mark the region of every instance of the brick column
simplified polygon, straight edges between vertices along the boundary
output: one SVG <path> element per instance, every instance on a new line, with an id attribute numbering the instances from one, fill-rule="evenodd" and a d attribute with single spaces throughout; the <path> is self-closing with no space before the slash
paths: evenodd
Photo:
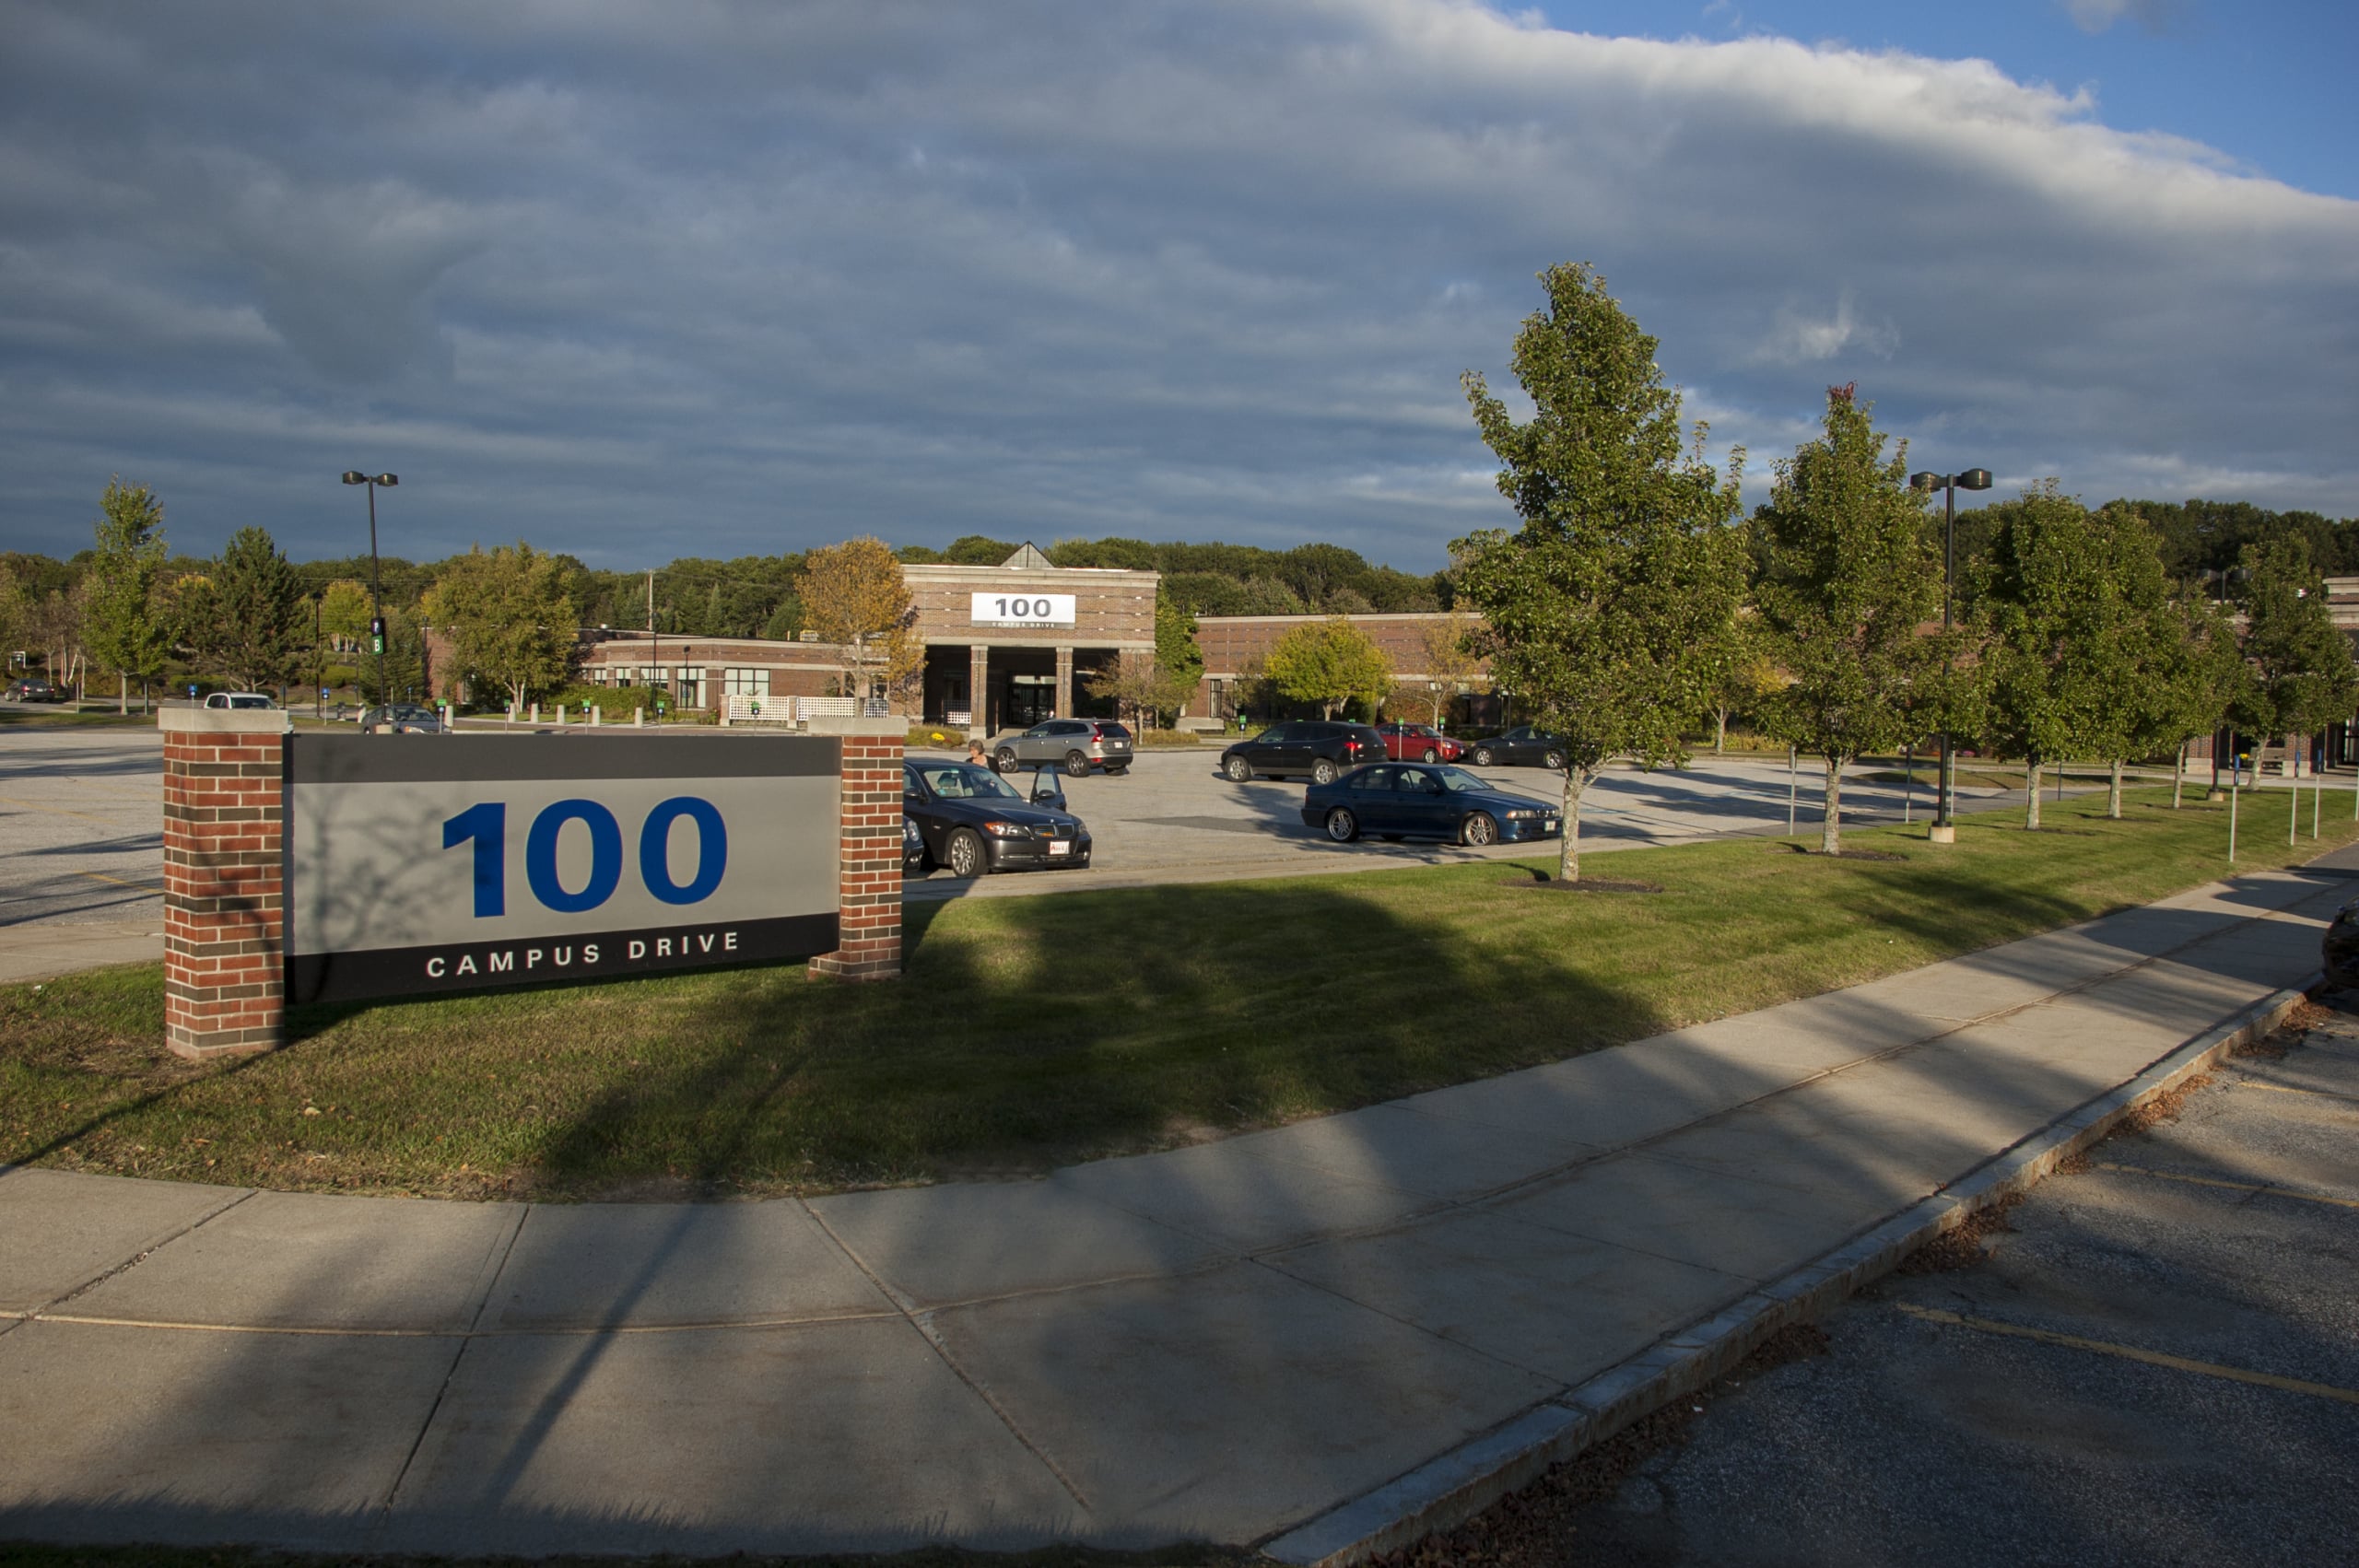
<path id="1" fill-rule="evenodd" d="M 810 960 L 809 973 L 864 980 L 894 978 L 901 975 L 901 870 L 904 722 L 898 720 L 857 720 L 842 724 L 839 869 L 840 948 Z"/>
<path id="2" fill-rule="evenodd" d="M 283 856 L 286 746 L 291 722 L 283 711 L 166 708 L 158 715 L 164 740 L 165 1020 L 167 1046 L 176 1054 L 192 1059 L 272 1049 L 281 1041 L 284 1007 L 285 890 Z"/>
<path id="3" fill-rule="evenodd" d="M 988 710 L 989 645 L 978 643 L 970 646 L 969 698 L 970 716 L 968 732 L 970 738 L 988 738 L 990 732 Z"/>
<path id="4" fill-rule="evenodd" d="M 1062 718 L 1072 716 L 1074 665 L 1074 648 L 1068 646 L 1055 648 L 1055 686 L 1054 691 L 1055 715 Z"/>

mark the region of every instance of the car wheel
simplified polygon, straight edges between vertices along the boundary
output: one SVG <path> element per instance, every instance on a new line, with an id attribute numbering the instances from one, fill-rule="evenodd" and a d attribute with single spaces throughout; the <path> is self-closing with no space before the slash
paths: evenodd
<path id="1" fill-rule="evenodd" d="M 1338 770 L 1335 763 L 1324 758 L 1319 758 L 1314 763 L 1311 775 L 1314 783 L 1321 785 L 1332 782 L 1337 776 Z"/>
<path id="2" fill-rule="evenodd" d="M 980 837 L 971 829 L 960 828 L 953 833 L 946 846 L 946 863 L 954 877 L 968 879 L 988 874 L 989 858 Z"/>
<path id="3" fill-rule="evenodd" d="M 1002 773 L 1013 771 L 1018 759 L 1013 747 L 1003 746 L 992 758 L 992 765 L 995 772 Z"/>
<path id="4" fill-rule="evenodd" d="M 1359 827 L 1352 812 L 1346 808 L 1337 807 L 1330 812 L 1325 820 L 1325 831 L 1331 839 L 1339 843 L 1351 842 L 1359 836 Z"/>
<path id="5" fill-rule="evenodd" d="M 1232 781 L 1240 783 L 1250 781 L 1251 778 L 1251 769 L 1246 759 L 1240 756 L 1235 756 L 1226 760 L 1224 768 L 1226 778 Z"/>
<path id="6" fill-rule="evenodd" d="M 1067 754 L 1064 759 L 1064 770 L 1070 777 L 1078 778 L 1086 776 L 1090 767 L 1090 761 L 1084 753 L 1076 750 Z"/>
<path id="7" fill-rule="evenodd" d="M 1472 759 L 1475 766 L 1486 767 L 1493 766 L 1493 755 L 1488 748 L 1477 748 L 1472 755 Z"/>
<path id="8" fill-rule="evenodd" d="M 1567 760 L 1565 752 L 1552 749 L 1544 754 L 1543 760 L 1543 766 L 1551 770 L 1562 772 L 1566 769 Z"/>
<path id="9" fill-rule="evenodd" d="M 1436 748 L 1428 746 L 1421 753 L 1421 760 L 1427 764 L 1436 763 L 1438 759 L 1438 754 Z"/>
<path id="10" fill-rule="evenodd" d="M 1485 847 L 1498 842 L 1499 833 L 1497 824 L 1489 814 L 1478 812 L 1470 815 L 1461 825 L 1461 843 L 1471 847 Z"/>

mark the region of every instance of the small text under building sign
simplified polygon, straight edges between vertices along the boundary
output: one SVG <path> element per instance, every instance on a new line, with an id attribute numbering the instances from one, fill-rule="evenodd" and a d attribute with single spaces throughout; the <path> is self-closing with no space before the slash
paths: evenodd
<path id="1" fill-rule="evenodd" d="M 745 962 L 808 958 L 838 948 L 841 743 L 833 737 L 622 735 L 420 737 L 296 734 L 288 739 L 287 992 L 291 1002 L 425 993 Z"/>
<path id="2" fill-rule="evenodd" d="M 970 621 L 973 625 L 1009 627 L 1069 627 L 1075 625 L 1076 595 L 1066 593 L 978 591 L 971 594 Z"/>

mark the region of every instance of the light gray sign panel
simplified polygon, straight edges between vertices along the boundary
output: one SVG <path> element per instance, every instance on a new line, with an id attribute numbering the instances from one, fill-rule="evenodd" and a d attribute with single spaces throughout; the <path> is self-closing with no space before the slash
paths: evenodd
<path id="1" fill-rule="evenodd" d="M 840 743 L 831 738 L 784 736 L 297 736 L 291 738 L 287 825 L 289 979 L 297 1000 L 437 989 L 813 954 L 833 948 L 839 891 Z"/>

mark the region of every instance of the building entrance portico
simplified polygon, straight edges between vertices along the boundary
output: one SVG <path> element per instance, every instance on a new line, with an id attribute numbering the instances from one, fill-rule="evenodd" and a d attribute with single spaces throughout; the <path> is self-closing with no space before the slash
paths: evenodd
<path id="1" fill-rule="evenodd" d="M 996 568 L 913 562 L 903 568 L 926 649 L 922 702 L 927 721 L 965 726 L 970 733 L 988 734 L 1074 714 L 1089 706 L 1076 682 L 1126 652 L 1153 654 L 1158 573 L 1109 568 L 1058 568 L 1028 544 Z"/>

